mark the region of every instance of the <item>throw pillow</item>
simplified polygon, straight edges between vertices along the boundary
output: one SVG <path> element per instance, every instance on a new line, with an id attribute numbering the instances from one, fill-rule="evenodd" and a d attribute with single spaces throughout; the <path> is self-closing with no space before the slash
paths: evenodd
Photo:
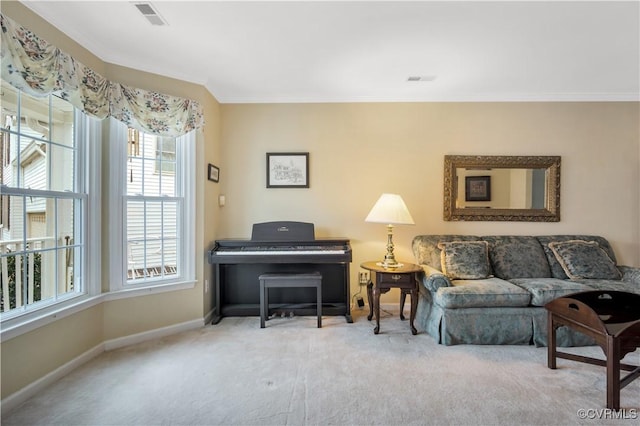
<path id="1" fill-rule="evenodd" d="M 549 247 L 553 252 L 556 258 L 570 279 L 602 279 L 619 280 L 623 277 L 613 261 L 603 249 L 594 241 L 570 240 L 562 242 L 553 242 L 549 243 Z"/>
<path id="2" fill-rule="evenodd" d="M 488 243 L 485 241 L 453 241 L 451 242 L 439 242 L 438 247 L 441 251 L 441 262 L 442 272 L 451 279 L 483 279 L 491 276 L 491 270 L 488 253 Z"/>

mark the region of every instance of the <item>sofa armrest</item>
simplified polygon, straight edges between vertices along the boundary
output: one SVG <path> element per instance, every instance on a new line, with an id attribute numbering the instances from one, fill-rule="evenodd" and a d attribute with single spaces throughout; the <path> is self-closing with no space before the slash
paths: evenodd
<path id="1" fill-rule="evenodd" d="M 634 267 L 619 265 L 618 268 L 622 274 L 622 281 L 628 282 L 636 284 L 640 286 L 640 267 Z"/>
<path id="2" fill-rule="evenodd" d="M 439 270 L 424 264 L 419 266 L 423 267 L 424 275 L 422 281 L 424 285 L 431 293 L 435 293 L 440 287 L 448 287 L 452 286 L 452 285 L 448 277 Z"/>

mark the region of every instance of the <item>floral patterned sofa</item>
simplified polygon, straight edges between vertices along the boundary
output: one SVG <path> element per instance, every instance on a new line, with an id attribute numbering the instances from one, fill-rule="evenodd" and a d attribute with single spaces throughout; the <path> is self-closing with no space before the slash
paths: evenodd
<path id="1" fill-rule="evenodd" d="M 640 268 L 617 265 L 613 249 L 605 238 L 598 236 L 574 235 L 525 236 L 477 236 L 451 235 L 419 235 L 414 237 L 412 244 L 414 256 L 425 272 L 420 282 L 416 324 L 421 331 L 425 331 L 442 344 L 532 344 L 545 347 L 547 343 L 547 313 L 543 306 L 552 299 L 580 291 L 601 290 L 616 290 L 640 294 Z M 558 346 L 581 346 L 594 344 L 592 339 L 561 326 L 557 334 Z"/>

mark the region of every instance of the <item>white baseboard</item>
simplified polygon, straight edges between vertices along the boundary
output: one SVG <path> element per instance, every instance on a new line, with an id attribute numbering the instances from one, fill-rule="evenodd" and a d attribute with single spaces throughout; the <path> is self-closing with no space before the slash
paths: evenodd
<path id="1" fill-rule="evenodd" d="M 156 329 L 135 334 L 119 338 L 108 340 L 104 342 L 104 350 L 107 351 L 135 344 L 154 339 L 164 337 L 181 332 L 195 329 L 203 327 L 203 320 L 199 319 Z"/>
<path id="2" fill-rule="evenodd" d="M 87 362 L 104 352 L 104 344 L 101 343 L 68 362 L 44 376 L 5 398 L 0 402 L 3 412 L 7 413 L 41 391 L 48 386 L 52 384 Z"/>
<path id="3" fill-rule="evenodd" d="M 104 352 L 154 339 L 168 336 L 179 332 L 197 329 L 203 327 L 206 323 L 202 319 L 198 319 L 136 334 L 115 339 L 110 339 L 99 344 L 68 362 L 51 372 L 31 383 L 0 401 L 0 405 L 4 414 L 9 412 L 27 400 L 58 380 L 62 378 L 77 368 Z"/>

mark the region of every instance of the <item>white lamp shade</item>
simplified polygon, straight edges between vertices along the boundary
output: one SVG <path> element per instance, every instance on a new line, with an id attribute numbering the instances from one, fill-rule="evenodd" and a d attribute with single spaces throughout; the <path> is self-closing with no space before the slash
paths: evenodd
<path id="1" fill-rule="evenodd" d="M 400 224 L 413 225 L 414 221 L 403 200 L 400 195 L 386 193 L 381 195 L 369 213 L 365 220 L 367 222 L 390 224 Z"/>

